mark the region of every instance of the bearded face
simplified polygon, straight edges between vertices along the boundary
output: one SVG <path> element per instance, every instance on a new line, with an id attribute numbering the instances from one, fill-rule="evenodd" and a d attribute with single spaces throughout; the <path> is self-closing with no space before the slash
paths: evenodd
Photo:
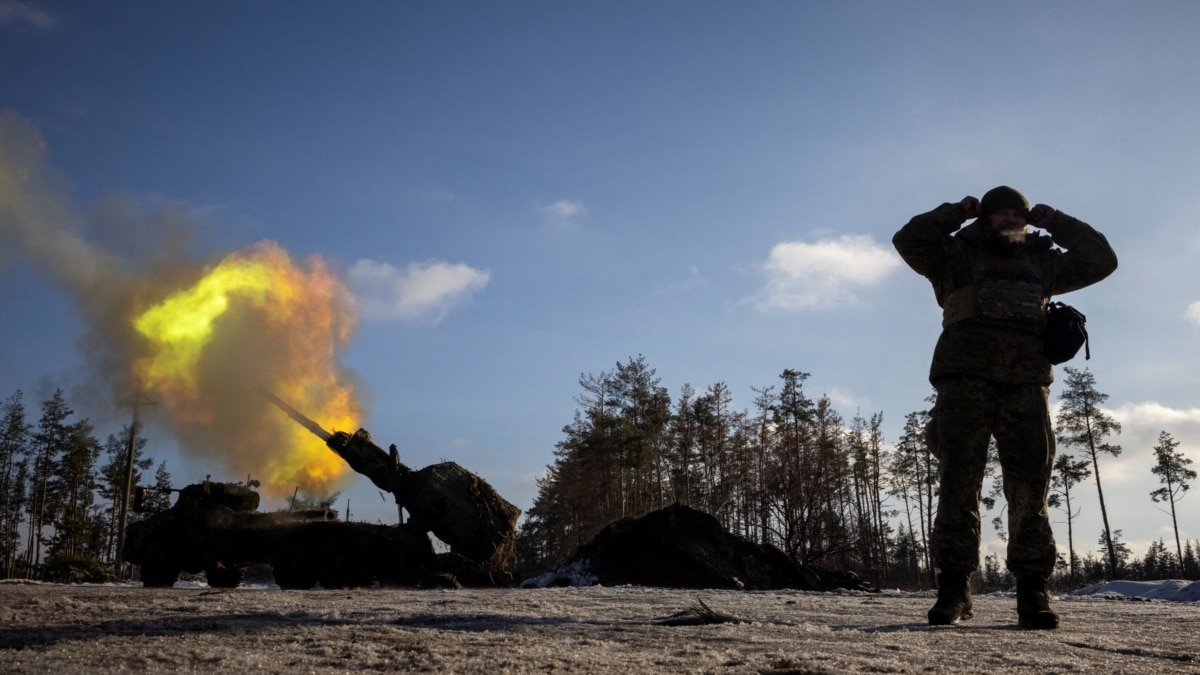
<path id="1" fill-rule="evenodd" d="M 986 230 L 992 242 L 1000 250 L 1010 254 L 1021 251 L 1029 233 L 1029 229 L 1027 225 L 1027 211 L 1021 209 L 1007 208 L 998 210 L 988 215 Z"/>

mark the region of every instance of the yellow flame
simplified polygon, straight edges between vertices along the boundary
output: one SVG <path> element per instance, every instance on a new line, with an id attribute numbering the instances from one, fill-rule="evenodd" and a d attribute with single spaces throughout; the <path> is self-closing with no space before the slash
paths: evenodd
<path id="1" fill-rule="evenodd" d="M 242 298 L 258 305 L 263 305 L 271 288 L 271 274 L 265 263 L 248 260 L 226 260 L 193 287 L 176 293 L 148 310 L 134 321 L 135 328 L 154 343 L 157 349 L 153 357 L 139 361 L 140 381 L 144 387 L 155 390 L 177 386 L 194 395 L 197 363 L 212 335 L 214 321 L 226 312 L 232 299 Z"/>
<path id="2" fill-rule="evenodd" d="M 239 476 L 248 473 L 260 479 L 270 495 L 290 494 L 297 486 L 311 494 L 324 495 L 342 484 L 349 467 L 316 437 L 252 392 L 264 386 L 330 430 L 355 430 L 361 417 L 354 391 L 335 361 L 353 329 L 354 315 L 349 292 L 318 256 L 308 259 L 305 270 L 294 264 L 286 252 L 273 242 L 264 242 L 230 255 L 192 285 L 158 301 L 133 318 L 133 326 L 146 340 L 148 351 L 133 366 L 142 389 L 155 393 L 164 403 L 177 426 L 185 427 L 192 443 L 214 446 L 200 449 L 208 455 L 223 456 Z"/>

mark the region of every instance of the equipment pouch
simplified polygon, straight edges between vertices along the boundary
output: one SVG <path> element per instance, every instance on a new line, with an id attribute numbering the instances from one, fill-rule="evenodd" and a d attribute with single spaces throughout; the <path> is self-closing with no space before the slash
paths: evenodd
<path id="1" fill-rule="evenodd" d="M 1055 365 L 1068 361 L 1074 357 L 1081 347 L 1085 347 L 1085 358 L 1090 360 L 1090 348 L 1086 326 L 1086 317 L 1076 309 L 1061 302 L 1052 302 L 1047 305 L 1047 319 L 1043 337 L 1043 352 L 1050 362 Z"/>

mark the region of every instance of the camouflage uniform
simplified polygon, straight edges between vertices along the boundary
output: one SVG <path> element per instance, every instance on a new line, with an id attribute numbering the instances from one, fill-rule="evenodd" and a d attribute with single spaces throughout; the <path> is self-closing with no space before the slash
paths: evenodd
<path id="1" fill-rule="evenodd" d="M 1045 503 L 1055 450 L 1054 435 L 1048 411 L 1048 386 L 1053 380 L 1052 366 L 1042 352 L 1041 337 L 1048 298 L 1093 284 L 1116 270 L 1116 256 L 1103 236 L 1083 222 L 1059 212 L 1043 227 L 1051 236 L 1028 231 L 1021 242 L 1002 241 L 986 225 L 984 217 L 959 230 L 966 218 L 963 206 L 947 202 L 930 212 L 916 216 L 895 235 L 892 243 L 909 266 L 930 280 L 943 314 L 943 330 L 935 348 L 929 379 L 938 393 L 929 435 L 941 465 L 941 492 L 931 543 L 938 568 L 968 573 L 979 566 L 980 526 L 979 506 L 989 439 L 995 437 L 1008 507 L 1008 568 L 1017 576 L 1049 578 L 1056 559 L 1056 549 Z"/>

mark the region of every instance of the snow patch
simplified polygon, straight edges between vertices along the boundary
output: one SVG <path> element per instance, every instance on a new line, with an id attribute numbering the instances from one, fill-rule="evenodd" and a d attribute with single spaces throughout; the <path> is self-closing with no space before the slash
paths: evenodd
<path id="1" fill-rule="evenodd" d="M 589 559 L 584 558 L 565 564 L 554 570 L 527 580 L 521 583 L 520 588 L 546 588 L 554 586 L 592 586 L 599 582 L 598 576 L 592 573 Z"/>
<path id="2" fill-rule="evenodd" d="M 1071 593 L 1071 597 L 1112 598 L 1133 598 L 1147 600 L 1159 600 L 1179 602 L 1200 602 L 1200 581 L 1174 580 L 1150 581 L 1127 581 L 1121 580 L 1087 586 Z"/>

